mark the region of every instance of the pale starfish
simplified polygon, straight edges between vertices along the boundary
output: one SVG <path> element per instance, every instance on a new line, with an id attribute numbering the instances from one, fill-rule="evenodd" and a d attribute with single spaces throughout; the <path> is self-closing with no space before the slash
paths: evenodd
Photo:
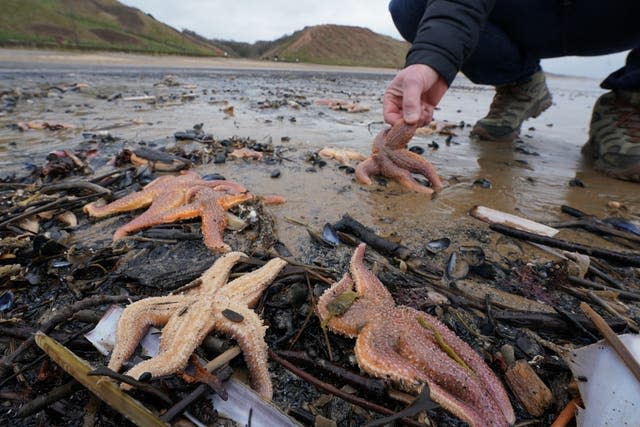
<path id="1" fill-rule="evenodd" d="M 344 149 L 340 149 L 328 147 L 325 147 L 318 152 L 318 155 L 325 158 L 335 159 L 340 163 L 344 165 L 348 165 L 352 160 L 356 160 L 361 161 L 366 159 L 366 157 L 360 153 L 352 150 Z"/>
<path id="2" fill-rule="evenodd" d="M 147 371 L 153 376 L 168 375 L 184 368 L 193 352 L 210 332 L 217 331 L 229 335 L 237 341 L 242 350 L 252 378 L 253 386 L 263 398 L 270 400 L 272 396 L 272 387 L 267 364 L 267 346 L 264 340 L 266 328 L 251 307 L 255 306 L 260 296 L 287 263 L 278 257 L 271 260 L 262 267 L 227 283 L 231 267 L 247 256 L 239 252 L 230 252 L 219 258 L 201 277 L 202 284 L 185 294 L 145 298 L 126 307 L 118 323 L 114 348 L 108 367 L 117 372 L 134 352 L 139 342 L 151 326 L 163 326 L 159 354 L 136 365 L 125 374 L 137 378 Z"/>
<path id="3" fill-rule="evenodd" d="M 403 186 L 415 191 L 429 194 L 433 193 L 433 189 L 420 184 L 412 177 L 412 173 L 421 174 L 429 180 L 433 188 L 437 189 L 442 186 L 441 181 L 434 168 L 426 159 L 406 149 L 408 143 L 415 133 L 416 125 L 409 125 L 402 121 L 392 127 L 382 131 L 375 137 L 372 149 L 372 156 L 357 165 L 355 174 L 358 182 L 367 185 L 372 183 L 370 176 L 378 174 L 395 180 Z"/>
<path id="4" fill-rule="evenodd" d="M 438 320 L 423 312 L 404 306 L 396 306 L 392 296 L 372 272 L 365 268 L 363 261 L 365 245 L 361 244 L 353 254 L 349 273 L 324 293 L 318 302 L 317 310 L 322 323 L 337 333 L 356 338 L 355 355 L 361 369 L 373 376 L 388 379 L 408 392 L 419 393 L 424 384 L 428 384 L 432 399 L 443 407 L 472 426 L 507 426 L 513 423 L 515 418 L 509 399 L 501 383 L 476 352 Z"/>
<path id="5" fill-rule="evenodd" d="M 244 148 L 235 149 L 228 155 L 234 159 L 248 159 L 261 160 L 263 156 L 261 152 L 244 147 Z"/>
<path id="6" fill-rule="evenodd" d="M 111 214 L 124 212 L 149 206 L 144 213 L 116 230 L 113 236 L 114 241 L 118 240 L 133 232 L 159 224 L 175 222 L 181 219 L 188 219 L 198 216 L 203 216 L 203 232 L 207 246 L 211 243 L 210 248 L 230 249 L 216 240 L 221 239 L 218 227 L 212 226 L 217 223 L 225 223 L 226 219 L 220 219 L 220 209 L 225 209 L 252 198 L 243 186 L 234 182 L 222 180 L 209 181 L 201 179 L 199 175 L 191 171 L 184 171 L 180 176 L 164 176 L 156 179 L 147 185 L 142 190 L 128 195 L 104 206 L 97 206 L 93 203 L 84 206 L 83 210 L 89 215 L 100 218 Z M 186 205 L 194 195 L 197 200 L 192 204 Z M 205 213 L 204 206 L 212 208 L 211 212 Z"/>

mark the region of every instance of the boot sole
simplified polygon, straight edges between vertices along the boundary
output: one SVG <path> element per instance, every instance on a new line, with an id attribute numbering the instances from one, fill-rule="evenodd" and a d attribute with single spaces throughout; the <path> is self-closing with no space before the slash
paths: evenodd
<path id="1" fill-rule="evenodd" d="M 520 128 L 516 129 L 509 133 L 501 136 L 496 136 L 483 126 L 476 123 L 471 132 L 472 135 L 484 140 L 499 142 L 510 142 L 514 140 L 519 136 Z M 528 118 L 523 121 L 523 122 L 531 118 L 536 118 L 545 111 L 552 105 L 552 98 L 550 94 L 548 96 L 541 100 Z"/>

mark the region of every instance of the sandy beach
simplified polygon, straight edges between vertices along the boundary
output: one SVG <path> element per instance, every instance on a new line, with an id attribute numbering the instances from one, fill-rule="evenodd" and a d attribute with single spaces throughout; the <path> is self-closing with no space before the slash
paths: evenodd
<path id="1" fill-rule="evenodd" d="M 588 290 L 568 292 L 566 264 L 524 242 L 502 236 L 468 214 L 478 204 L 548 224 L 571 219 L 560 210 L 563 204 L 600 218 L 623 217 L 636 222 L 640 217 L 639 184 L 620 181 L 595 172 L 580 152 L 587 139 L 592 105 L 603 92 L 595 79 L 547 76 L 554 103 L 542 116 L 525 122 L 519 139 L 512 143 L 481 142 L 468 136 L 473 124 L 487 112 L 494 90 L 458 76 L 436 111 L 436 121 L 452 125 L 447 133 L 417 133 L 408 146 L 434 164 L 444 186 L 434 197 L 408 191 L 391 180 L 377 180 L 364 187 L 354 179 L 355 160 L 348 165 L 317 157 L 323 147 L 353 150 L 369 156 L 374 136 L 383 129 L 381 96 L 396 70 L 208 58 L 0 49 L 0 174 L 4 210 L 3 225 L 10 239 L 20 235 L 27 243 L 6 255 L 19 272 L 7 280 L 17 303 L 9 313 L 21 329 L 10 337 L 26 337 L 38 328 L 43 314 L 93 294 L 142 297 L 164 294 L 197 278 L 214 258 L 200 239 L 200 221 L 165 227 L 162 231 L 188 230 L 187 237 L 175 240 L 143 236 L 112 243 L 113 231 L 133 217 L 133 213 L 90 219 L 79 204 L 98 198 L 96 193 L 62 200 L 72 205 L 78 224 L 67 227 L 54 220 L 41 219 L 46 231 L 25 231 L 16 219 L 23 204 L 38 203 L 40 186 L 31 186 L 36 172 L 38 182 L 57 179 L 38 174 L 51 158 L 82 157 L 83 167 L 60 172 L 79 180 L 117 175 L 109 184 L 119 196 L 137 189 L 160 173 L 132 165 L 124 154 L 143 149 L 163 151 L 192 160 L 192 169 L 202 176 L 216 174 L 240 183 L 255 195 L 284 195 L 286 203 L 250 212 L 241 231 L 226 234 L 235 250 L 255 249 L 257 259 L 272 256 L 275 245 L 260 249 L 250 214 L 267 223 L 271 239 L 285 245 L 296 269 L 290 282 L 277 282 L 260 305 L 261 317 L 269 327 L 266 340 L 271 349 L 283 350 L 291 342 L 314 356 L 331 359 L 357 373 L 352 340 L 327 332 L 314 315 L 317 298 L 347 270 L 353 246 L 322 241 L 312 232 L 349 214 L 390 242 L 410 248 L 413 258 L 438 266 L 428 276 L 393 255 L 385 257 L 368 248 L 367 261 L 397 302 L 438 317 L 498 372 L 493 356 L 505 342 L 516 347 L 518 358 L 538 361 L 537 372 L 553 389 L 554 403 L 545 408 L 543 416 L 531 416 L 510 393 L 518 421 L 548 426 L 572 396 L 571 373 L 553 345 L 572 348 L 592 341 L 554 310 L 559 307 L 577 314 Z M 270 360 L 270 374 L 275 387 L 274 401 L 283 412 L 295 407 L 333 420 L 340 426 L 362 425 L 372 420 L 372 413 L 328 396 Z M 11 402 L 0 415 L 10 425 L 41 425 L 51 419 L 82 422 L 84 403 L 42 411 L 52 418 L 17 418 L 14 410 L 23 404 L 22 390 L 50 392 L 46 380 L 33 387 L 21 378 L 9 383 Z M 628 290 L 622 315 L 608 319 L 620 331 L 632 330 L 638 317 L 637 268 L 612 264 L 606 268 Z M 592 233 L 563 229 L 557 236 L 618 251 L 638 244 L 603 238 Z M 260 159 L 233 159 L 226 148 L 240 142 L 265 151 Z M 454 278 L 455 254 L 465 250 L 481 259 Z M 434 425 L 456 427 L 463 423 L 444 409 L 428 411 Z M 61 241 L 52 254 L 34 248 L 36 238 Z M 517 321 L 533 313 L 527 327 L 490 317 L 509 311 Z M 105 359 L 83 341 L 79 346 L 83 356 L 93 361 Z M 96 412 L 112 423 L 125 420 L 105 405 Z M 340 100 L 357 108 L 358 112 L 328 108 L 326 100 Z M 526 334 L 540 325 L 547 340 L 537 341 Z M 556 316 L 551 328 L 540 323 L 534 315 Z M 179 137 L 197 130 L 207 141 Z M 5 349 L 16 348 L 14 338 L 1 341 Z M 403 409 L 385 396 L 373 400 Z M 616 292 L 602 292 L 602 296 L 618 303 Z M 233 370 L 244 373 L 241 360 Z"/>

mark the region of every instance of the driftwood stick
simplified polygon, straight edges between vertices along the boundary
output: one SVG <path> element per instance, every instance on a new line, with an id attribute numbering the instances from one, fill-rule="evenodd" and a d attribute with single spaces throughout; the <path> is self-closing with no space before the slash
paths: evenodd
<path id="1" fill-rule="evenodd" d="M 356 396 L 344 392 L 332 385 L 324 382 L 312 375 L 298 368 L 290 362 L 284 359 L 270 349 L 269 352 L 269 356 L 283 367 L 304 380 L 324 391 L 332 394 L 348 402 L 369 410 L 385 415 L 391 415 L 395 412 L 387 408 L 368 401 Z M 407 418 L 403 418 L 402 422 L 409 426 L 416 427 L 424 426 L 422 424 Z"/>
<path id="2" fill-rule="evenodd" d="M 57 314 L 39 328 L 40 332 L 47 333 L 59 323 L 70 317 L 78 311 L 84 309 L 98 305 L 109 304 L 115 304 L 126 301 L 140 299 L 140 297 L 100 295 L 96 295 L 66 306 L 58 310 Z M 34 343 L 34 336 L 32 335 L 18 346 L 15 351 L 6 355 L 0 359 L 0 378 L 4 377 L 9 369 L 11 364 L 26 350 Z"/>
<path id="3" fill-rule="evenodd" d="M 38 412 L 54 403 L 78 390 L 82 389 L 82 385 L 74 379 L 56 388 L 45 394 L 41 395 L 26 403 L 17 411 L 16 415 L 21 418 L 29 416 Z"/>
<path id="4" fill-rule="evenodd" d="M 640 364 L 616 334 L 607 324 L 601 316 L 586 303 L 582 302 L 580 306 L 581 309 L 585 314 L 591 320 L 607 342 L 616 352 L 638 380 L 640 382 Z"/>
<path id="5" fill-rule="evenodd" d="M 344 214 L 340 220 L 333 224 L 333 228 L 337 231 L 348 233 L 353 235 L 376 250 L 387 255 L 396 257 L 404 260 L 410 257 L 413 252 L 408 247 L 401 245 L 378 236 L 373 230 L 365 226 L 347 214 Z"/>
<path id="6" fill-rule="evenodd" d="M 640 267 L 640 255 L 629 253 L 617 252 L 554 238 L 540 235 L 520 230 L 500 224 L 491 224 L 490 228 L 495 231 L 506 235 L 512 237 L 569 251 L 576 252 L 603 259 L 612 262 L 623 264 L 629 266 Z"/>
<path id="7" fill-rule="evenodd" d="M 382 380 L 364 377 L 327 360 L 319 358 L 311 358 L 305 351 L 277 351 L 279 355 L 290 361 L 309 366 L 314 367 L 322 371 L 330 374 L 357 388 L 362 390 L 369 394 L 378 397 L 382 397 L 386 396 L 386 388 Z"/>
<path id="8" fill-rule="evenodd" d="M 568 279 L 571 284 L 577 285 L 603 291 L 609 291 L 615 293 L 622 299 L 637 301 L 640 301 L 640 294 L 635 292 L 625 291 L 610 287 L 585 279 L 575 276 L 569 275 Z"/>

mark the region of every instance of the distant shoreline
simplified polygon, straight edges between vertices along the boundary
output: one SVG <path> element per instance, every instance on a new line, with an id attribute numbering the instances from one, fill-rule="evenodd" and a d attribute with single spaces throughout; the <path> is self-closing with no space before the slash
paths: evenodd
<path id="1" fill-rule="evenodd" d="M 63 66 L 73 66 L 135 68 L 183 68 L 201 69 L 256 70 L 311 71 L 386 74 L 392 75 L 396 73 L 398 69 L 386 68 L 324 65 L 320 64 L 265 61 L 236 58 L 180 56 L 174 55 L 155 55 L 97 51 L 91 52 L 32 49 L 0 48 L 0 70 L 12 69 L 18 66 L 41 65 L 50 65 L 59 68 Z"/>

